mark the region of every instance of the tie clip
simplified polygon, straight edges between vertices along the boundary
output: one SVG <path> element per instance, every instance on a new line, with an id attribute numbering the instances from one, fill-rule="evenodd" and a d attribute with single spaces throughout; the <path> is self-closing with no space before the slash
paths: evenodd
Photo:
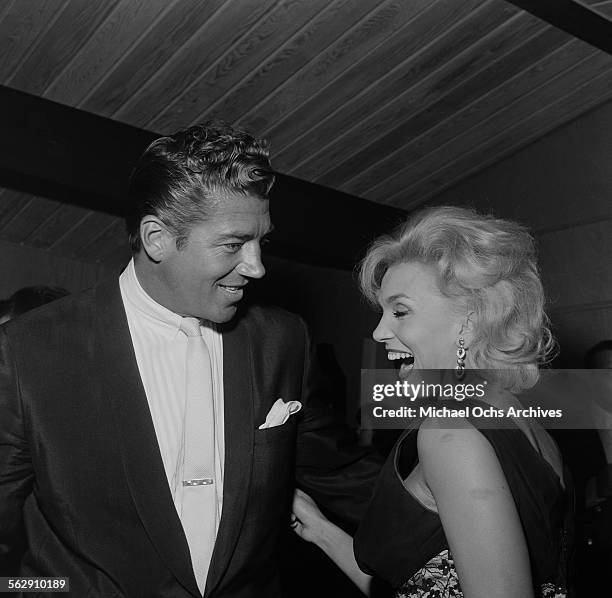
<path id="1" fill-rule="evenodd" d="M 213 485 L 213 479 L 211 478 L 201 478 L 197 479 L 183 480 L 182 484 L 184 487 L 189 486 Z"/>

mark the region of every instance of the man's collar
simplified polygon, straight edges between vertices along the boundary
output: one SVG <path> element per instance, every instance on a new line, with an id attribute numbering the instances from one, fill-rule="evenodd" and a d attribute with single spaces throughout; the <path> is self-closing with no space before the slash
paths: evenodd
<path id="1" fill-rule="evenodd" d="M 125 301 L 141 315 L 158 323 L 169 327 L 178 332 L 180 328 L 181 316 L 173 312 L 157 302 L 144 290 L 138 279 L 135 268 L 134 260 L 133 258 L 120 276 L 119 281 L 122 295 Z"/>

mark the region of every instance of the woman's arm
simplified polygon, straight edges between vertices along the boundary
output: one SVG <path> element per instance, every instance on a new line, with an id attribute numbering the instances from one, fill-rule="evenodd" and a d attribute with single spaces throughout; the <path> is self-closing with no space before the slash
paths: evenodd
<path id="1" fill-rule="evenodd" d="M 465 420 L 450 422 L 431 419 L 424 422 L 418 433 L 418 452 L 425 479 L 434 497 L 451 552 L 455 561 L 461 586 L 466 598 L 531 598 L 533 594 L 528 551 L 522 527 L 512 495 L 494 450 L 485 437 Z"/>
<path id="2" fill-rule="evenodd" d="M 297 489 L 294 498 L 293 507 L 292 528 L 302 539 L 315 544 L 324 551 L 343 572 L 349 577 L 366 596 L 370 596 L 370 589 L 371 577 L 360 570 L 354 557 L 352 537 L 328 520 L 320 511 L 311 497 Z"/>

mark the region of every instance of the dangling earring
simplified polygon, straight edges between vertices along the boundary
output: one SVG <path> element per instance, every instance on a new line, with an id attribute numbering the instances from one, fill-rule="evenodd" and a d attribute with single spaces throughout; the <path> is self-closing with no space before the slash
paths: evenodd
<path id="1" fill-rule="evenodd" d="M 458 380 L 460 380 L 464 377 L 465 373 L 465 363 L 466 351 L 464 338 L 461 336 L 459 336 L 457 342 L 458 347 L 456 352 L 457 360 L 457 365 L 455 370 L 455 374 Z"/>

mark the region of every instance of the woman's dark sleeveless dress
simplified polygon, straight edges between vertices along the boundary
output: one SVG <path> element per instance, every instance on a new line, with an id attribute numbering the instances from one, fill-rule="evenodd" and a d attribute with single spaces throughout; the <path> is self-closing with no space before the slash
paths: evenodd
<path id="1" fill-rule="evenodd" d="M 396 588 L 396 598 L 412 597 L 431 598 L 463 597 L 447 541 L 438 514 L 426 508 L 406 490 L 402 482 L 417 464 L 417 427 L 411 427 L 402 434 L 382 469 L 372 500 L 355 536 L 354 543 L 355 555 L 361 569 L 386 581 Z M 564 531 L 565 505 L 565 493 L 554 470 L 533 447 L 523 432 L 517 427 L 512 426 L 501 429 L 479 429 L 494 449 L 512 493 L 522 525 L 529 551 L 535 596 L 565 598 L 564 553 L 567 545 Z M 478 420 L 469 419 L 470 423 L 478 428 Z"/>

